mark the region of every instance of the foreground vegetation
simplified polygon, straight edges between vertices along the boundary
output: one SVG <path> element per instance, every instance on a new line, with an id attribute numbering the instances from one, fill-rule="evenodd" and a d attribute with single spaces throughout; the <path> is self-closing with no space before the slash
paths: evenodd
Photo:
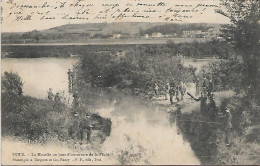
<path id="1" fill-rule="evenodd" d="M 220 94 L 224 92 L 219 92 L 218 96 L 215 100 L 217 104 L 217 109 L 214 116 L 210 115 L 213 113 L 209 110 L 207 111 L 206 115 L 201 113 L 198 109 L 198 107 L 189 107 L 189 113 L 184 113 L 176 119 L 178 128 L 179 128 L 185 140 L 189 142 L 196 155 L 200 160 L 202 164 L 226 164 L 230 165 L 235 164 L 258 164 L 260 161 L 258 156 L 260 155 L 258 150 L 260 147 L 260 129 L 259 127 L 260 109 L 249 103 L 244 97 L 238 96 L 228 97 Z M 226 132 L 227 122 L 224 109 L 225 107 L 229 107 L 232 115 L 232 128 L 230 135 L 231 144 L 228 147 L 226 143 L 226 138 L 227 130 Z M 175 115 L 175 112 L 171 113 Z"/>
<path id="2" fill-rule="evenodd" d="M 206 118 L 198 112 L 182 116 L 184 122 L 180 125 L 186 137 L 190 142 L 198 157 L 206 164 L 259 164 L 260 132 L 259 124 L 260 114 L 260 79 L 260 68 L 259 49 L 260 51 L 259 34 L 260 26 L 259 22 L 260 14 L 259 9 L 260 5 L 260 1 L 234 1 L 222 0 L 222 4 L 229 10 L 225 11 L 219 10 L 217 12 L 229 18 L 232 24 L 222 26 L 223 36 L 228 44 L 234 49 L 235 54 L 231 56 L 227 56 L 225 60 L 210 64 L 203 69 L 200 74 L 203 77 L 212 77 L 216 90 L 220 91 L 227 90 L 232 90 L 236 92 L 236 95 L 222 100 L 218 108 L 218 113 L 221 114 L 226 106 L 228 107 L 232 116 L 232 129 L 230 132 L 232 140 L 231 146 L 226 146 L 224 142 L 226 133 L 225 128 L 225 123 L 221 118 L 217 118 L 216 123 L 189 123 L 190 120 L 200 122 Z"/>
<path id="3" fill-rule="evenodd" d="M 99 145 L 103 143 L 106 138 L 110 135 L 111 127 L 111 120 L 104 118 L 97 114 L 93 113 L 89 113 L 87 107 L 80 107 L 81 113 L 77 118 L 73 116 L 73 109 L 69 107 L 63 103 L 58 103 L 52 100 L 42 99 L 38 99 L 20 94 L 17 90 L 18 89 L 22 88 L 22 83 L 20 77 L 15 73 L 9 73 L 5 72 L 4 76 L 2 76 L 1 111 L 2 117 L 1 122 L 2 120 L 2 137 L 14 137 L 20 140 L 35 143 L 45 144 L 51 141 L 56 141 L 65 142 L 69 147 L 73 147 L 76 143 L 80 142 L 80 136 L 72 137 L 70 129 L 74 127 L 74 132 L 77 132 L 75 126 L 73 126 L 75 123 L 79 124 L 82 119 L 85 118 L 85 114 L 88 113 L 91 115 L 91 119 L 93 126 L 93 130 L 98 130 L 92 136 L 91 140 L 95 143 Z"/>

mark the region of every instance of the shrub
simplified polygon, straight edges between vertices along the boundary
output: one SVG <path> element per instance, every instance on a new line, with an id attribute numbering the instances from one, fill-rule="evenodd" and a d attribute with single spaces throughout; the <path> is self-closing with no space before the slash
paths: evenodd
<path id="1" fill-rule="evenodd" d="M 20 77 L 17 73 L 9 72 L 11 73 L 7 72 L 4 72 L 4 75 L 0 78 L 2 79 L 1 84 L 2 88 L 2 92 L 10 91 L 16 93 L 20 95 L 24 94 L 23 93 L 22 89 L 23 83 Z"/>

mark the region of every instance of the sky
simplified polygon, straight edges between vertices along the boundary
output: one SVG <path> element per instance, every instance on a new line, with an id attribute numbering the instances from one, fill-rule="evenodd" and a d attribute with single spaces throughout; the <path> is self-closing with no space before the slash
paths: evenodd
<path id="1" fill-rule="evenodd" d="M 215 9 L 221 8 L 219 0 L 127 0 L 129 1 L 121 0 L 45 0 L 4 0 L 1 2 L 2 8 L 1 12 L 2 14 L 1 32 L 23 32 L 35 30 L 42 30 L 66 24 L 70 24 L 110 22 L 158 22 L 181 23 L 228 23 L 228 19 L 219 14 L 215 13 Z"/>

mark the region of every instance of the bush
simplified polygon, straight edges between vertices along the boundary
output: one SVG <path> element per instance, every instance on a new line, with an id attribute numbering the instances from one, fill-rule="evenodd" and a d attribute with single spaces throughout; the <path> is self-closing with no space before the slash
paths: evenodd
<path id="1" fill-rule="evenodd" d="M 165 83 L 175 77 L 176 82 L 182 81 L 190 83 L 193 77 L 190 68 L 187 68 L 182 65 L 180 58 L 168 54 L 161 49 L 157 49 L 150 46 L 138 46 L 133 50 L 128 52 L 125 56 L 117 57 L 107 53 L 103 53 L 89 52 L 82 56 L 76 65 L 74 69 L 76 72 L 77 77 L 76 83 L 76 87 L 83 98 L 88 98 L 86 103 L 92 104 L 98 100 L 103 95 L 112 91 L 119 91 L 129 93 L 134 95 L 143 96 L 147 95 L 153 91 L 154 82 L 157 82 L 160 89 L 164 89 Z M 90 97 L 95 99 L 91 101 Z"/>
<path id="2" fill-rule="evenodd" d="M 216 91 L 229 90 L 233 90 L 238 93 L 243 91 L 245 85 L 243 82 L 243 77 L 242 73 L 245 69 L 245 66 L 236 58 L 230 58 L 227 60 L 221 60 L 217 62 L 212 62 L 207 66 L 203 66 L 202 69 L 199 74 L 202 77 L 211 77 L 213 82 L 214 82 L 214 87 Z"/>
<path id="3" fill-rule="evenodd" d="M 31 97 L 23 96 L 18 96 L 17 94 L 10 92 L 3 92 L 2 95 L 2 136 L 9 136 L 14 137 L 33 142 L 43 143 L 47 143 L 49 141 L 59 141 L 68 143 L 72 144 L 67 146 L 72 146 L 75 142 L 79 141 L 79 137 L 77 138 L 72 138 L 69 132 L 72 126 L 75 119 L 79 125 L 81 119 L 85 117 L 86 108 L 79 108 L 82 110 L 80 118 L 76 119 L 72 116 L 71 109 L 61 102 L 58 109 L 54 109 L 55 102 L 50 100 L 36 99 Z M 99 130 L 98 135 L 101 139 L 101 143 L 110 135 L 111 129 L 111 119 L 107 119 L 95 114 L 91 115 L 93 122 L 97 122 L 94 126 L 96 130 Z M 78 130 L 73 132 L 79 132 Z"/>
<path id="4" fill-rule="evenodd" d="M 2 80 L 1 82 L 2 92 L 10 91 L 15 93 L 19 95 L 22 95 L 23 93 L 22 89 L 23 83 L 20 77 L 17 73 L 9 72 L 11 73 L 7 72 L 4 72 L 4 74 L 1 78 Z"/>

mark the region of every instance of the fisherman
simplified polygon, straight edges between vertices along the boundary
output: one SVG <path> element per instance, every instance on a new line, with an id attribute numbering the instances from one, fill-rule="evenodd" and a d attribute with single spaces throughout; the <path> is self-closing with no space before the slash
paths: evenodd
<path id="1" fill-rule="evenodd" d="M 206 95 L 211 96 L 211 94 L 213 90 L 213 83 L 211 78 L 210 77 L 208 84 L 208 89 L 207 90 L 208 94 Z"/>
<path id="2" fill-rule="evenodd" d="M 195 96 L 198 96 L 199 94 L 199 81 L 195 75 L 195 81 L 194 79 L 195 84 L 195 88 L 196 88 L 195 92 Z"/>
<path id="3" fill-rule="evenodd" d="M 61 99 L 58 92 L 57 92 L 55 96 L 54 95 L 54 100 L 55 102 L 53 106 L 53 109 L 59 112 L 62 110 L 61 105 L 62 107 L 61 103 Z"/>
<path id="4" fill-rule="evenodd" d="M 207 82 L 206 77 L 204 77 L 202 83 L 202 88 L 208 89 L 207 88 Z"/>
<path id="5" fill-rule="evenodd" d="M 181 100 L 183 100 L 183 98 L 186 93 L 186 89 L 187 89 L 186 85 L 182 80 L 180 84 Z"/>
<path id="6" fill-rule="evenodd" d="M 169 98 L 170 85 L 169 82 L 167 82 L 165 88 L 165 100 L 168 100 Z"/>
<path id="7" fill-rule="evenodd" d="M 71 74 L 71 78 L 72 88 L 72 90 L 75 84 L 75 82 L 76 76 L 75 72 L 74 70 Z"/>
<path id="8" fill-rule="evenodd" d="M 67 74 L 68 74 L 68 78 L 70 84 L 72 81 L 72 72 L 69 68 Z"/>
<path id="9" fill-rule="evenodd" d="M 81 121 L 79 126 L 80 128 L 81 141 L 82 143 L 86 134 L 87 136 L 87 143 L 90 143 L 91 141 L 92 126 L 93 127 L 91 124 L 91 120 L 90 115 L 88 112 L 85 117 L 85 119 L 84 117 L 82 121 Z"/>
<path id="10" fill-rule="evenodd" d="M 205 117 L 205 113 L 207 112 L 207 95 L 205 93 L 201 92 L 201 97 L 197 98 L 196 98 L 189 93 L 187 91 L 187 93 L 190 97 L 196 101 L 200 101 L 201 102 L 200 105 L 200 110 L 203 116 L 204 115 Z"/>
<path id="11" fill-rule="evenodd" d="M 175 82 L 173 77 L 172 80 L 170 83 L 170 87 L 176 88 L 175 87 Z"/>
<path id="12" fill-rule="evenodd" d="M 169 93 L 170 97 L 170 103 L 173 104 L 174 102 L 173 101 L 173 97 L 175 94 L 175 88 L 174 87 L 170 87 Z"/>
<path id="13" fill-rule="evenodd" d="M 73 112 L 72 123 L 71 127 L 70 128 L 69 133 L 71 137 L 73 140 L 77 140 L 79 137 L 79 121 L 78 112 Z"/>
<path id="14" fill-rule="evenodd" d="M 61 100 L 58 92 L 57 92 L 54 98 L 54 101 L 57 102 L 61 102 Z"/>
<path id="15" fill-rule="evenodd" d="M 76 110 L 80 105 L 79 102 L 79 98 L 78 91 L 75 91 L 75 93 L 73 93 L 73 105 Z"/>
<path id="16" fill-rule="evenodd" d="M 155 94 L 158 95 L 159 93 L 159 85 L 158 87 L 157 83 L 155 83 L 154 88 Z"/>
<path id="17" fill-rule="evenodd" d="M 175 89 L 176 99 L 178 103 L 180 99 L 180 97 L 179 99 L 180 91 L 180 85 L 177 85 Z"/>
<path id="18" fill-rule="evenodd" d="M 52 93 L 52 88 L 49 88 L 49 91 L 47 92 L 48 98 L 49 100 L 53 100 L 54 96 L 53 91 Z"/>
<path id="19" fill-rule="evenodd" d="M 214 94 L 211 94 L 209 97 L 209 102 L 208 111 L 210 120 L 213 120 L 214 121 L 217 116 L 218 112 L 218 109 L 215 103 L 214 98 Z"/>

